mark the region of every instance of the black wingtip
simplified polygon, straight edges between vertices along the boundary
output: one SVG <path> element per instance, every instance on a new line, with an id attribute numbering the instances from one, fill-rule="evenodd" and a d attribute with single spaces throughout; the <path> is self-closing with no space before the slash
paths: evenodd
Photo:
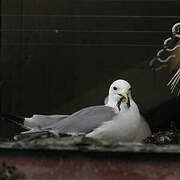
<path id="1" fill-rule="evenodd" d="M 20 116 L 15 115 L 7 113 L 2 113 L 1 112 L 0 117 L 6 119 L 10 121 L 15 121 L 15 123 L 17 123 L 24 124 L 25 118 Z"/>

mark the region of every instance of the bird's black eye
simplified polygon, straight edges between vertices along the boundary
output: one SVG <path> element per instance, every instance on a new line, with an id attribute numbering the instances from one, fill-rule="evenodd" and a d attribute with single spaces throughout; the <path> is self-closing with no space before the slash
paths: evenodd
<path id="1" fill-rule="evenodd" d="M 117 90 L 117 87 L 114 86 L 113 89 L 116 90 Z"/>

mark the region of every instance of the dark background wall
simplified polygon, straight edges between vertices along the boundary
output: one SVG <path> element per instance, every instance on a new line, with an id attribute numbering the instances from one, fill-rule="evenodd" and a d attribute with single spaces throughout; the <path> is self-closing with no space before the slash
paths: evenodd
<path id="1" fill-rule="evenodd" d="M 102 104 L 108 92 L 108 88 L 112 81 L 118 78 L 124 78 L 131 82 L 134 88 L 134 94 L 143 112 L 148 112 L 152 109 L 167 101 L 171 98 L 169 91 L 165 86 L 167 79 L 167 71 L 161 71 L 156 81 L 148 66 L 148 62 L 162 46 L 163 40 L 170 36 L 171 27 L 175 23 L 180 21 L 180 4 L 179 0 L 78 0 L 75 1 L 71 0 L 1 0 L 1 35 L 2 39 L 1 44 L 0 74 L 1 96 L 1 112 L 7 112 L 29 116 L 35 113 L 49 114 L 54 113 L 70 113 L 83 107 L 95 104 Z"/>

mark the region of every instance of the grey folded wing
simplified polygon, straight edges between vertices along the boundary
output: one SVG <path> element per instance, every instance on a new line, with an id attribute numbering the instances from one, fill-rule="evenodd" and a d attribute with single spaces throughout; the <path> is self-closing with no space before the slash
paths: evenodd
<path id="1" fill-rule="evenodd" d="M 68 115 L 34 115 L 30 118 L 25 118 L 24 125 L 29 128 L 31 129 L 36 128 L 44 128 L 60 121 L 63 120 L 63 119 L 68 117 Z"/>
<path id="2" fill-rule="evenodd" d="M 55 134 L 62 133 L 88 133 L 92 131 L 100 126 L 105 122 L 112 120 L 116 115 L 115 111 L 110 107 L 106 106 L 94 106 L 86 108 L 85 108 L 71 115 L 70 115 L 62 120 L 45 127 L 46 128 L 34 129 L 33 130 L 26 132 L 24 132 L 24 134 L 29 133 L 36 133 L 40 132 L 47 131 L 51 132 Z"/>

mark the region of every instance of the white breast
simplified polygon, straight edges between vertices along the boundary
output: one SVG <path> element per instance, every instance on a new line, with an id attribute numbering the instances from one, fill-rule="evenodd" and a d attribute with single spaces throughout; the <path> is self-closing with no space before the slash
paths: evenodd
<path id="1" fill-rule="evenodd" d="M 144 137 L 143 133 L 140 133 L 143 135 L 139 135 L 139 132 L 140 128 L 144 128 L 144 126 L 142 123 L 142 119 L 137 106 L 134 101 L 131 101 L 131 106 L 129 109 L 126 105 L 125 108 L 121 107 L 121 111 L 110 121 L 106 122 L 92 132 L 86 135 L 88 137 L 101 140 L 109 143 L 126 142 L 131 142 L 138 141 Z M 137 136 L 141 136 L 139 137 L 137 139 Z"/>

